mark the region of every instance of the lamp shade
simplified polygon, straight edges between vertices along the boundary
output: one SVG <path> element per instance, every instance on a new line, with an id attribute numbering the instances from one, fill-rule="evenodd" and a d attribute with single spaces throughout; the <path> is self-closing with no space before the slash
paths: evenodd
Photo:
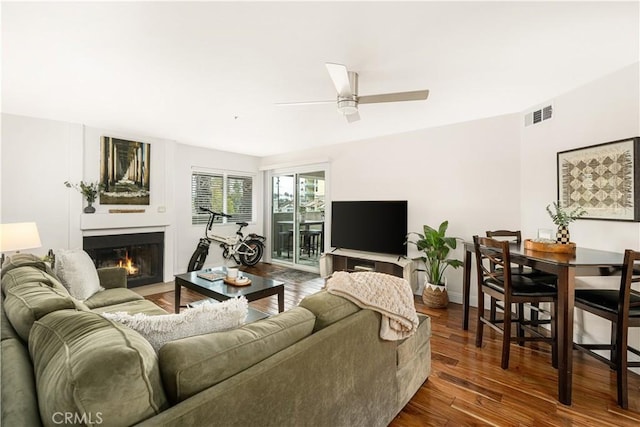
<path id="1" fill-rule="evenodd" d="M 30 249 L 42 247 L 36 223 L 32 222 L 27 222 L 25 223 L 16 223 L 0 224 L 0 252 L 17 251 L 25 249 Z"/>

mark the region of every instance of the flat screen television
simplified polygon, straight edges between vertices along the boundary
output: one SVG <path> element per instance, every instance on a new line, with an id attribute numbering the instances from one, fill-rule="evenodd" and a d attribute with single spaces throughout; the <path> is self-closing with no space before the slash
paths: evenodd
<path id="1" fill-rule="evenodd" d="M 407 200 L 403 201 L 332 201 L 331 226 L 331 246 L 340 249 L 360 250 L 370 252 L 406 256 L 407 249 L 405 243 L 407 232 Z"/>

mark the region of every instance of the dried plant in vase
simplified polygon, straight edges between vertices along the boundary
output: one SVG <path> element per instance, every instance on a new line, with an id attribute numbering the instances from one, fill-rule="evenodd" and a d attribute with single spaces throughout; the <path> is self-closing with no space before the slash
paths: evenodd
<path id="1" fill-rule="evenodd" d="M 571 210 L 562 207 L 559 201 L 556 201 L 546 207 L 546 209 L 553 222 L 557 227 L 557 231 L 556 235 L 557 239 L 557 243 L 566 244 L 570 243 L 570 235 L 568 227 L 570 223 L 581 217 L 587 213 L 583 208 L 579 206 Z M 551 208 L 553 205 L 553 211 Z"/>
<path id="2" fill-rule="evenodd" d="M 78 184 L 70 183 L 69 181 L 65 181 L 64 184 L 67 188 L 73 188 L 80 192 L 89 205 L 83 209 L 85 213 L 95 213 L 95 207 L 92 206 L 96 199 L 99 191 L 101 188 L 101 184 L 97 182 L 86 182 L 82 181 Z"/>

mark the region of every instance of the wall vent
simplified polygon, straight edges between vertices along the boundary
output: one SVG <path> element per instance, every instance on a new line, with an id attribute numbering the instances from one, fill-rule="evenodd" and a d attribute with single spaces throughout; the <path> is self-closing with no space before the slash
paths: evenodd
<path id="1" fill-rule="evenodd" d="M 544 121 L 552 118 L 553 112 L 553 105 L 549 105 L 542 107 L 526 114 L 525 115 L 525 127 L 540 123 Z"/>

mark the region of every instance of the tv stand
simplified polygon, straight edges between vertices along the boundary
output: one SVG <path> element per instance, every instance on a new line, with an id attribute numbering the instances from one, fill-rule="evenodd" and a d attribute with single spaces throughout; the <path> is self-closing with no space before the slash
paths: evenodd
<path id="1" fill-rule="evenodd" d="M 417 280 L 413 265 L 413 261 L 402 256 L 390 255 L 359 251 L 340 249 L 335 249 L 330 252 L 322 254 L 320 262 L 320 273 L 322 277 L 326 277 L 337 271 L 371 271 L 385 273 L 406 279 L 410 284 L 415 293 L 417 290 Z"/>

